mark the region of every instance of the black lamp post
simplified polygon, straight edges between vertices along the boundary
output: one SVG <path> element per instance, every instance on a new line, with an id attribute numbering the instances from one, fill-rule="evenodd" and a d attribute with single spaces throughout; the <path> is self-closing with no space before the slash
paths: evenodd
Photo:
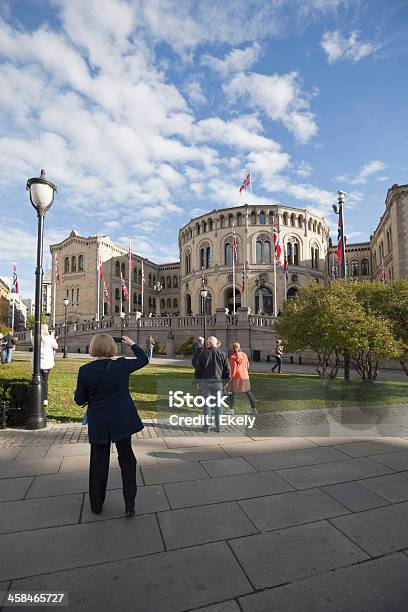
<path id="1" fill-rule="evenodd" d="M 67 358 L 67 309 L 69 304 L 69 300 L 70 299 L 66 298 L 63 300 L 64 306 L 64 343 L 63 358 Z"/>
<path id="2" fill-rule="evenodd" d="M 204 342 L 206 338 L 206 316 L 207 304 L 208 290 L 204 288 L 200 290 L 200 293 L 202 301 L 203 322 L 203 330 Z"/>
<path id="3" fill-rule="evenodd" d="M 125 312 L 121 311 L 120 315 L 121 323 L 121 339 L 123 336 L 123 330 L 125 315 L 126 317 Z M 123 355 L 124 351 L 123 347 L 123 343 L 121 343 L 121 355 Z"/>
<path id="4" fill-rule="evenodd" d="M 35 295 L 35 315 L 34 336 L 33 367 L 31 397 L 31 403 L 29 411 L 29 415 L 26 425 L 26 429 L 38 429 L 45 428 L 47 423 L 43 401 L 43 393 L 41 373 L 40 369 L 41 349 L 41 307 L 43 272 L 43 253 L 44 221 L 47 210 L 52 206 L 55 192 L 57 191 L 56 185 L 46 179 L 44 169 L 39 177 L 30 178 L 27 182 L 26 188 L 29 192 L 32 206 L 36 209 L 38 221 L 37 238 L 37 249 Z"/>
<path id="5" fill-rule="evenodd" d="M 163 289 L 163 287 L 159 281 L 158 280 L 154 286 L 154 289 L 156 293 L 157 296 L 156 301 L 156 316 L 159 317 L 160 315 L 160 294 Z"/>
<path id="6" fill-rule="evenodd" d="M 339 276 L 346 280 L 346 258 L 345 247 L 344 224 L 344 200 L 347 193 L 343 191 L 339 190 L 338 193 L 338 205 L 334 204 L 332 205 L 333 210 L 339 217 L 339 224 L 341 247 L 341 260 L 339 268 Z M 347 382 L 350 377 L 350 359 L 349 355 L 345 350 L 344 355 L 344 378 Z"/>

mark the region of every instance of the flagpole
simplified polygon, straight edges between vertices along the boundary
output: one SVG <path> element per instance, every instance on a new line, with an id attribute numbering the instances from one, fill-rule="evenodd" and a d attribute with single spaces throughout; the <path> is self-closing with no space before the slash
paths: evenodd
<path id="1" fill-rule="evenodd" d="M 12 327 L 11 331 L 13 335 L 14 332 L 14 328 L 15 310 L 15 294 L 13 295 L 12 306 Z"/>
<path id="2" fill-rule="evenodd" d="M 54 269 L 53 280 L 53 327 L 55 330 L 56 318 L 55 310 L 56 304 L 56 290 L 55 273 L 55 269 Z M 54 268 L 55 268 L 55 259 L 54 261 Z"/>
<path id="3" fill-rule="evenodd" d="M 128 307 L 129 317 L 130 319 L 131 313 L 131 295 L 132 297 L 131 288 L 131 274 L 132 270 L 131 259 L 131 239 L 129 238 L 129 259 L 128 263 L 129 271 L 129 303 Z"/>
<path id="4" fill-rule="evenodd" d="M 235 288 L 235 264 L 234 257 L 232 257 L 232 265 L 233 283 L 233 313 L 235 316 L 236 312 L 236 307 Z"/>
<path id="5" fill-rule="evenodd" d="M 276 263 L 276 256 L 275 247 L 274 249 L 273 261 L 274 263 L 273 269 L 274 279 L 274 315 L 276 318 L 277 314 L 277 286 Z"/>
<path id="6" fill-rule="evenodd" d="M 144 265 L 143 260 L 141 263 L 142 275 L 141 300 L 141 305 L 142 317 L 144 314 Z"/>
<path id="7" fill-rule="evenodd" d="M 252 176 L 251 172 L 249 172 L 250 184 L 250 190 L 251 200 L 252 198 L 253 193 L 252 190 Z"/>

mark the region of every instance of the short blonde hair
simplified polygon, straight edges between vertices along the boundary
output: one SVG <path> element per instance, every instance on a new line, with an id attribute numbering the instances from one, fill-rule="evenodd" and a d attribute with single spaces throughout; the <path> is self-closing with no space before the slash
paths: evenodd
<path id="1" fill-rule="evenodd" d="M 232 350 L 235 351 L 239 351 L 240 347 L 240 343 L 236 341 L 232 345 Z"/>
<path id="2" fill-rule="evenodd" d="M 93 336 L 90 345 L 89 352 L 91 356 L 96 357 L 103 357 L 110 358 L 117 355 L 117 348 L 115 342 L 112 337 L 108 334 L 104 333 L 98 333 Z"/>
<path id="3" fill-rule="evenodd" d="M 48 324 L 46 323 L 42 323 L 41 326 L 41 334 L 42 336 L 47 335 L 49 335 L 49 331 Z"/>

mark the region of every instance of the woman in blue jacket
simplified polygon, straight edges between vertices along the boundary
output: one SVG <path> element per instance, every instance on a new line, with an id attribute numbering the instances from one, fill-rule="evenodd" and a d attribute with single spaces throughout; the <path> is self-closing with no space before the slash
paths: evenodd
<path id="1" fill-rule="evenodd" d="M 135 500 L 137 491 L 136 480 L 136 459 L 132 450 L 131 435 L 143 429 L 143 425 L 129 392 L 129 375 L 149 363 L 144 351 L 128 337 L 124 336 L 121 341 L 130 347 L 136 359 L 120 358 L 113 360 L 117 353 L 116 345 L 111 335 L 99 333 L 93 336 L 90 345 L 90 354 L 97 359 L 80 367 L 74 397 L 75 402 L 79 405 L 87 403 L 88 435 L 91 446 L 89 480 L 89 492 L 91 509 L 95 513 L 101 513 L 105 498 L 109 467 L 111 441 L 115 442 L 122 476 L 126 516 L 135 516 Z"/>

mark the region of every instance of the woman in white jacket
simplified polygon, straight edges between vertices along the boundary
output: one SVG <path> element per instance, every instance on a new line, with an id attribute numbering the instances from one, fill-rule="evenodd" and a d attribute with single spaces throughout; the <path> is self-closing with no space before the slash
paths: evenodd
<path id="1" fill-rule="evenodd" d="M 53 333 L 50 335 L 47 324 L 41 324 L 41 346 L 40 367 L 43 384 L 43 404 L 48 406 L 48 379 L 51 369 L 55 366 L 54 351 L 58 349 L 58 345 Z"/>

